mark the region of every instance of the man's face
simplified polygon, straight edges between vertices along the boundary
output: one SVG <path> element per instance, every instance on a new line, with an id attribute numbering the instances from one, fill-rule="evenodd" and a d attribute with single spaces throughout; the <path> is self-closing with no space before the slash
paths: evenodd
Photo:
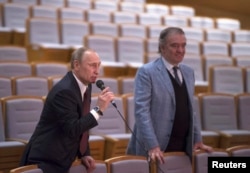
<path id="1" fill-rule="evenodd" d="M 86 85 L 90 84 L 91 83 L 95 83 L 95 82 L 97 78 L 99 73 L 100 67 L 101 62 L 99 57 L 97 53 L 88 51 L 83 55 L 81 62 L 74 62 L 76 63 L 75 70 L 76 74 L 81 81 L 82 82 Z"/>
<path id="2" fill-rule="evenodd" d="M 186 40 L 185 35 L 181 34 L 177 34 L 176 33 L 169 35 L 166 39 L 165 46 L 164 44 L 161 48 L 162 57 L 163 56 L 170 64 L 175 65 L 179 64 L 183 59 L 185 54 Z"/>

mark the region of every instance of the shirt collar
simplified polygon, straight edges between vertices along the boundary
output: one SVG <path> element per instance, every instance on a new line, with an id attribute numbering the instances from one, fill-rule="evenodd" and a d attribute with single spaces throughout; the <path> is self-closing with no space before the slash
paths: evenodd
<path id="1" fill-rule="evenodd" d="M 173 70 L 174 65 L 170 64 L 164 57 L 161 57 L 164 64 L 167 70 L 169 70 L 171 73 Z M 179 67 L 179 65 L 176 66 Z"/>
<path id="2" fill-rule="evenodd" d="M 82 83 L 73 72 L 73 75 L 76 80 L 81 92 L 82 100 L 83 98 L 83 96 L 87 88 L 87 86 Z"/>

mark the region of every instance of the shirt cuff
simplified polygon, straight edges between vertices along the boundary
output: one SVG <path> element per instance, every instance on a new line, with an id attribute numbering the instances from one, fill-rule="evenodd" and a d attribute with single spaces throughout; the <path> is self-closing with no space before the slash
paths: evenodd
<path id="1" fill-rule="evenodd" d="M 94 110 L 92 109 L 90 112 L 94 117 L 97 121 L 100 117 L 98 113 Z"/>

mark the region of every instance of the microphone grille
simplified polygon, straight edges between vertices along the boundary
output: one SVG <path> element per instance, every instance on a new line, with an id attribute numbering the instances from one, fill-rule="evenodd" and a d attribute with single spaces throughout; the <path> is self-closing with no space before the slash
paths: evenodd
<path id="1" fill-rule="evenodd" d="M 97 80 L 96 85 L 96 86 L 102 90 L 105 88 L 104 83 L 102 80 Z"/>

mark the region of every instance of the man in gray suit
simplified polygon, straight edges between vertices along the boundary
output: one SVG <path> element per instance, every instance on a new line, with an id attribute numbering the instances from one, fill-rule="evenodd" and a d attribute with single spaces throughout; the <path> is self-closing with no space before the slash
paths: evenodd
<path id="1" fill-rule="evenodd" d="M 135 123 L 134 130 L 127 149 L 127 154 L 147 156 L 154 161 L 158 160 L 160 163 L 164 163 L 163 156 L 163 152 L 178 151 L 186 152 L 191 160 L 193 149 L 203 149 L 210 152 L 213 151 L 211 147 L 202 143 L 201 130 L 193 110 L 194 106 L 193 100 L 195 79 L 194 76 L 194 71 L 189 67 L 181 63 L 185 55 L 186 39 L 184 31 L 180 28 L 176 27 L 168 27 L 161 32 L 159 38 L 159 53 L 162 55 L 156 60 L 146 64 L 138 69 L 135 80 L 135 90 L 134 94 L 135 104 Z"/>

